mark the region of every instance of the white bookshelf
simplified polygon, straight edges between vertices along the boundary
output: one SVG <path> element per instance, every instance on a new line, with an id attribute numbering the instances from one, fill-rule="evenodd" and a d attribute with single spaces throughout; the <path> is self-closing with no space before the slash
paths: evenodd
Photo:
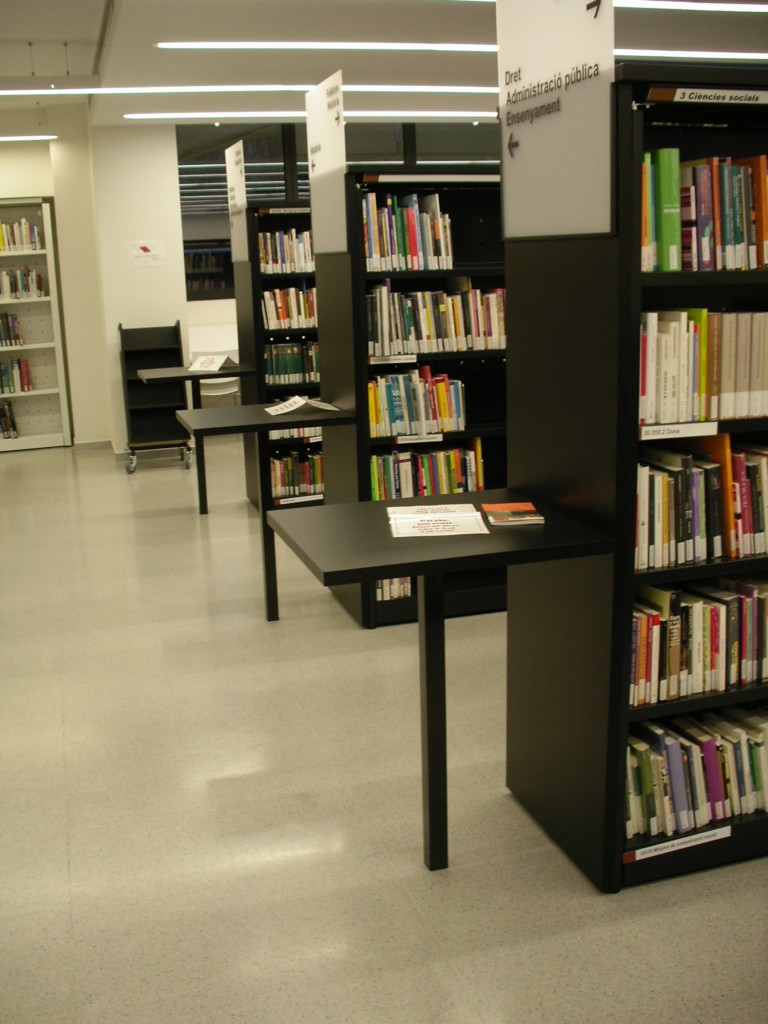
<path id="1" fill-rule="evenodd" d="M 31 269 L 42 275 L 44 295 L 25 298 L 12 297 L 0 291 L 0 313 L 14 314 L 19 318 L 25 343 L 19 345 L 0 345 L 0 362 L 5 363 L 22 357 L 29 361 L 32 390 L 0 394 L 0 402 L 11 401 L 19 436 L 14 438 L 0 437 L 0 452 L 71 445 L 72 441 L 63 342 L 62 322 L 55 254 L 55 243 L 50 202 L 40 198 L 0 200 L 0 223 L 17 223 L 23 218 L 38 229 L 42 237 L 43 247 L 6 246 L 0 252 L 0 271 Z"/>

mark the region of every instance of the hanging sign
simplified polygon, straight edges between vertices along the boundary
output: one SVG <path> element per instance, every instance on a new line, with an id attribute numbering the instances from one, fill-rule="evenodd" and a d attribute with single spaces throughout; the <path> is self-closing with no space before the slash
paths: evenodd
<path id="1" fill-rule="evenodd" d="M 313 246 L 316 253 L 330 253 L 347 251 L 344 184 L 346 168 L 346 156 L 342 85 L 342 73 L 338 71 L 306 93 L 307 135 Z"/>
<path id="2" fill-rule="evenodd" d="M 614 76 L 614 14 L 611 0 L 496 0 L 504 237 L 516 238 L 608 233 L 611 229 L 611 86 Z"/>

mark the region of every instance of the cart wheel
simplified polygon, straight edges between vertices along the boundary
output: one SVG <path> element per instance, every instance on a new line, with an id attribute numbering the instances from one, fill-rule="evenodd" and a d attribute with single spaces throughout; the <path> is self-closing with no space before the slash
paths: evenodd
<path id="1" fill-rule="evenodd" d="M 129 454 L 128 462 L 126 466 L 126 470 L 129 475 L 134 473 L 136 469 L 137 463 L 137 455 L 133 453 Z"/>
<path id="2" fill-rule="evenodd" d="M 184 449 L 184 456 L 183 454 L 186 469 L 191 469 L 192 453 L 191 449 L 188 447 Z"/>

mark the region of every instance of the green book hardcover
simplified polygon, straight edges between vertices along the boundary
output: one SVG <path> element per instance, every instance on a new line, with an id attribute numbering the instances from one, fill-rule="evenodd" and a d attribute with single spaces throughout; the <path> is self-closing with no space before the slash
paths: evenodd
<path id="1" fill-rule="evenodd" d="M 655 188 L 657 231 L 657 250 L 658 270 L 663 271 L 680 271 L 682 266 L 681 253 L 680 165 L 679 150 L 672 148 L 652 150 L 652 159 L 655 175 Z"/>

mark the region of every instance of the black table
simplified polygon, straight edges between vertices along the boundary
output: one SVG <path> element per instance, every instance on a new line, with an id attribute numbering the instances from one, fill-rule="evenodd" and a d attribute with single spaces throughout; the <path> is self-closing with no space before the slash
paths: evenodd
<path id="1" fill-rule="evenodd" d="M 392 502 L 369 502 L 270 511 L 267 518 L 271 527 L 326 586 L 405 576 L 417 576 L 420 663 L 424 858 L 429 869 L 441 869 L 448 865 L 445 681 L 445 603 L 446 577 L 463 572 L 532 562 L 608 554 L 612 549 L 612 539 L 557 512 L 543 507 L 547 523 L 543 526 L 492 527 L 488 534 L 393 538 L 387 514 L 388 506 L 468 502 L 479 508 L 481 503 L 524 500 L 524 496 L 506 489 L 472 494 L 409 499 Z"/>
<path id="2" fill-rule="evenodd" d="M 356 421 L 355 413 L 341 410 L 326 410 L 307 405 L 287 414 L 273 415 L 267 412 L 268 405 L 254 404 L 237 406 L 177 411 L 176 418 L 195 439 L 199 510 L 201 515 L 208 512 L 204 443 L 206 436 L 232 434 L 253 435 L 256 447 L 256 462 L 257 468 L 256 493 L 252 498 L 260 513 L 261 524 L 266 613 L 267 621 L 275 620 L 279 618 L 274 536 L 267 519 L 267 512 L 272 501 L 269 452 L 264 436 L 271 430 L 311 426 L 323 427 L 350 424 Z"/>
<path id="3" fill-rule="evenodd" d="M 156 383 L 187 382 L 191 384 L 193 408 L 197 409 L 201 408 L 201 381 L 220 378 L 252 376 L 256 374 L 256 367 L 250 364 L 233 364 L 216 371 L 206 370 L 193 370 L 188 367 L 179 366 L 175 367 L 151 368 L 137 370 L 137 375 L 139 379 L 148 384 Z"/>

